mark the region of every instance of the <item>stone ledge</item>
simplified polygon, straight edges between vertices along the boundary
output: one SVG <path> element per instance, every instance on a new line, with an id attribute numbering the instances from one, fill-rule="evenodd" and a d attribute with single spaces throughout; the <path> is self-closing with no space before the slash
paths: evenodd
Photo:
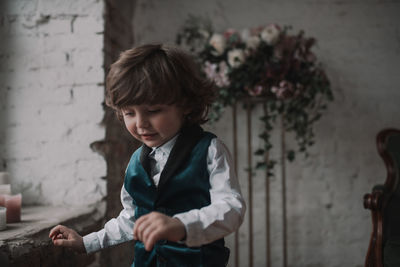
<path id="1" fill-rule="evenodd" d="M 105 205 L 103 202 L 92 206 L 30 206 L 22 208 L 21 221 L 20 223 L 7 224 L 7 229 L 0 231 L 0 266 L 24 266 L 27 262 L 31 262 L 30 267 L 37 266 L 64 266 L 64 264 L 59 265 L 60 261 L 70 264 L 74 263 L 74 266 L 85 266 L 95 260 L 93 255 L 81 255 L 64 248 L 54 247 L 48 235 L 51 228 L 58 224 L 62 224 L 72 228 L 82 235 L 101 229 L 105 211 Z M 69 259 L 66 262 L 65 258 Z"/>

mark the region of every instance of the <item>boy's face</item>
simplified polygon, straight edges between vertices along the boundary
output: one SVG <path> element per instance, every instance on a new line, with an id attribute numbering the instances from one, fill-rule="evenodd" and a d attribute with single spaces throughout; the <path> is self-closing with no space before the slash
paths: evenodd
<path id="1" fill-rule="evenodd" d="M 185 114 L 183 110 L 175 105 L 133 105 L 123 109 L 122 113 L 125 125 L 127 129 L 133 137 L 150 147 L 156 147 L 161 146 L 177 134 L 181 128 L 184 121 L 184 116 Z"/>

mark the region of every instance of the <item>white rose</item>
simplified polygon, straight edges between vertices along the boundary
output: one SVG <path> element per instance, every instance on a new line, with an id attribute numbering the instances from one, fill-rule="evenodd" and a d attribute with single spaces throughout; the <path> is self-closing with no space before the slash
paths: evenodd
<path id="1" fill-rule="evenodd" d="M 209 43 L 215 50 L 215 55 L 218 55 L 216 56 L 223 54 L 226 45 L 226 41 L 223 35 L 215 33 L 211 36 Z"/>
<path id="2" fill-rule="evenodd" d="M 280 30 L 278 26 L 274 24 L 270 24 L 263 29 L 261 33 L 261 39 L 262 39 L 268 44 L 273 45 L 278 41 L 280 33 Z"/>
<path id="3" fill-rule="evenodd" d="M 245 59 L 245 55 L 243 50 L 241 49 L 234 49 L 230 51 L 229 50 L 227 57 L 228 55 L 228 62 L 230 66 L 234 68 L 238 67 L 243 63 Z"/>
<path id="4" fill-rule="evenodd" d="M 259 45 L 261 40 L 260 39 L 258 36 L 252 36 L 248 38 L 246 42 L 246 47 L 247 49 L 256 50 Z"/>

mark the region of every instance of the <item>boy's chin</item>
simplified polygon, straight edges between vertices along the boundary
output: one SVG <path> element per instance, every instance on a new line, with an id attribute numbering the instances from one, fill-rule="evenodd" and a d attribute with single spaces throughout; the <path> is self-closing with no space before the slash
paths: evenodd
<path id="1" fill-rule="evenodd" d="M 146 146 L 151 147 L 158 147 L 162 145 L 163 144 L 162 141 L 158 140 L 156 141 L 152 141 L 142 140 L 142 141 Z"/>

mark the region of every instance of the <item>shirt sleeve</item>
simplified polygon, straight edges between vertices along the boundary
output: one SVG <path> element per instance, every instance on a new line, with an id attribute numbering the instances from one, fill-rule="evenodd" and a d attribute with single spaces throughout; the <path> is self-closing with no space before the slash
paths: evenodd
<path id="1" fill-rule="evenodd" d="M 112 219 L 107 222 L 102 230 L 95 232 L 89 234 L 83 237 L 84 245 L 87 253 L 92 253 L 104 248 L 122 243 L 133 239 L 133 230 L 134 222 L 135 206 L 132 201 L 132 198 L 123 185 L 121 192 L 121 201 L 123 208 L 118 217 Z"/>
<path id="2" fill-rule="evenodd" d="M 211 204 L 200 209 L 194 209 L 187 212 L 177 214 L 173 216 L 178 219 L 185 225 L 186 231 L 186 238 L 184 242 L 188 247 L 200 246 L 212 242 L 225 236 L 237 230 L 243 221 L 246 208 L 244 200 L 241 194 L 237 177 L 233 166 L 233 162 L 229 152 L 225 145 L 219 139 L 213 138 L 208 150 L 207 165 L 210 177 L 210 190 Z"/>

